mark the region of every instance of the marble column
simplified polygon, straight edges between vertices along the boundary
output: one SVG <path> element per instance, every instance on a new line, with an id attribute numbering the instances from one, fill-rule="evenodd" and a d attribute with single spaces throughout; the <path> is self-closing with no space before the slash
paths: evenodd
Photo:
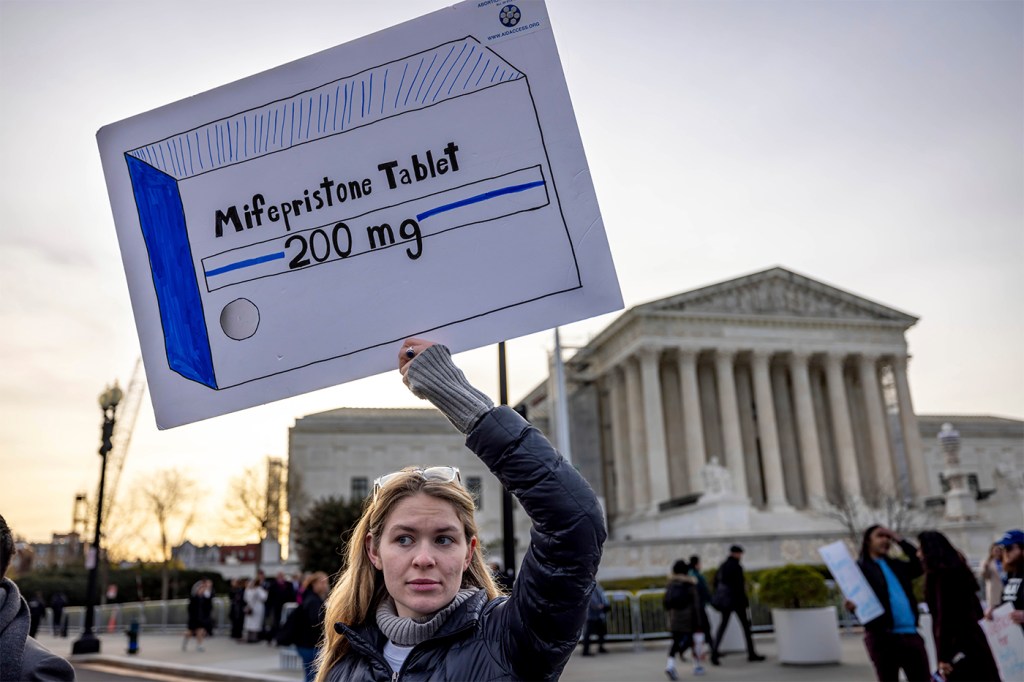
<path id="1" fill-rule="evenodd" d="M 643 408 L 649 481 L 650 503 L 652 507 L 671 498 L 663 403 L 659 367 L 660 350 L 646 348 L 640 351 L 641 377 L 643 396 Z"/>
<path id="2" fill-rule="evenodd" d="M 894 467 L 886 424 L 886 414 L 882 403 L 877 371 L 878 355 L 864 353 L 858 357 L 859 376 L 864 395 L 864 402 L 876 480 L 876 486 L 880 494 L 899 497 L 897 472 Z"/>
<path id="3" fill-rule="evenodd" d="M 721 419 L 723 446 L 725 458 L 724 466 L 730 471 L 735 494 L 748 499 L 748 491 L 740 428 L 740 424 L 733 366 L 735 352 L 718 350 L 715 355 L 716 378 Z"/>
<path id="4" fill-rule="evenodd" d="M 637 360 L 631 356 L 624 364 L 629 436 L 630 467 L 633 486 L 633 511 L 642 510 L 650 500 L 647 470 L 643 400 L 641 385 L 640 369 Z"/>
<path id="5" fill-rule="evenodd" d="M 835 439 L 837 463 L 840 476 L 841 495 L 860 498 L 862 494 L 861 489 L 857 456 L 843 374 L 843 356 L 831 353 L 826 355 L 825 361 L 829 402 Z"/>
<path id="6" fill-rule="evenodd" d="M 795 407 L 799 446 L 808 506 L 813 508 L 816 503 L 822 503 L 827 499 L 821 451 L 815 419 L 813 396 L 811 391 L 808 366 L 809 353 L 793 352 L 790 356 L 790 367 Z"/>
<path id="7" fill-rule="evenodd" d="M 767 507 L 773 510 L 782 510 L 790 508 L 786 496 L 773 395 L 769 370 L 770 352 L 755 350 L 752 355 L 752 366 L 756 408 L 758 433 L 761 446 L 762 463 L 765 482 Z"/>
<path id="8" fill-rule="evenodd" d="M 921 501 L 930 494 L 919 428 L 911 397 L 907 372 L 907 356 L 898 356 L 893 358 L 893 370 L 900 416 L 900 420 L 910 486 L 913 498 Z"/>
<path id="9" fill-rule="evenodd" d="M 629 459 L 629 430 L 626 412 L 625 388 L 622 368 L 615 367 L 609 374 L 609 399 L 612 433 L 612 446 L 616 488 L 615 492 L 616 512 L 621 515 L 633 509 L 632 473 Z"/>
<path id="10" fill-rule="evenodd" d="M 697 373 L 697 350 L 680 349 L 678 358 L 685 444 L 685 452 L 689 487 L 688 492 L 692 493 L 702 490 L 700 474 L 706 463 L 706 456 Z"/>

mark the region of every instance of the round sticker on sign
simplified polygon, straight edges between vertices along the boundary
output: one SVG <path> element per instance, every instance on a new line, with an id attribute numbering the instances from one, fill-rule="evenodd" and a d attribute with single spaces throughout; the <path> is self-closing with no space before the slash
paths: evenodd
<path id="1" fill-rule="evenodd" d="M 499 18 L 502 24 L 507 27 L 513 27 L 517 25 L 521 19 L 521 12 L 517 6 L 513 5 L 507 5 L 500 10 Z"/>

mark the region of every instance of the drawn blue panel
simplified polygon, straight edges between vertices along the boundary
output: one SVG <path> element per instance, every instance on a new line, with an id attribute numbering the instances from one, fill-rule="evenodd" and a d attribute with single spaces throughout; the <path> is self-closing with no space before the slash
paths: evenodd
<path id="1" fill-rule="evenodd" d="M 183 208 L 176 180 L 131 155 L 125 154 L 151 267 L 165 341 L 165 347 L 170 368 L 188 379 L 216 388 L 212 356 L 187 233 Z"/>

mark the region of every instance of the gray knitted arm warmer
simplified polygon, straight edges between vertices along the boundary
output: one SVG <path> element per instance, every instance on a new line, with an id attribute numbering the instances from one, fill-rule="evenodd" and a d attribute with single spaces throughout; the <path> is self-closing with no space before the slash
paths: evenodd
<path id="1" fill-rule="evenodd" d="M 429 347 L 412 360 L 408 367 L 406 378 L 408 384 L 414 395 L 429 401 L 443 413 L 460 432 L 468 434 L 480 419 L 495 406 L 487 395 L 476 389 L 468 382 L 464 374 L 452 361 L 449 349 L 443 345 L 437 344 Z"/>

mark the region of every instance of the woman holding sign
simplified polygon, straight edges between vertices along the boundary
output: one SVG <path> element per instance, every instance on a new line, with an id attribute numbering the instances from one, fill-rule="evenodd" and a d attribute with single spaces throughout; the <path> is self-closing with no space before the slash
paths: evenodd
<path id="1" fill-rule="evenodd" d="M 935 531 L 925 531 L 919 534 L 919 555 L 925 572 L 925 594 L 931 615 L 939 672 L 947 682 L 958 680 L 975 682 L 998 681 L 1000 677 L 985 635 L 978 622 L 983 618 L 983 610 L 976 594 L 978 586 L 976 578 L 963 557 L 942 533 Z"/>
<path id="2" fill-rule="evenodd" d="M 318 659 L 318 682 L 353 680 L 407 680 L 557 679 L 577 643 L 587 612 L 587 604 L 606 534 L 600 508 L 593 490 L 538 431 L 507 406 L 495 408 L 487 396 L 471 386 L 452 361 L 447 347 L 412 338 L 403 344 L 398 367 L 412 393 L 433 403 L 467 438 L 467 444 L 518 499 L 533 522 L 532 539 L 510 596 L 500 594 L 484 561 L 474 516 L 475 506 L 455 467 L 408 468 L 379 477 L 349 544 L 347 565 L 327 600 L 324 641 Z"/>

